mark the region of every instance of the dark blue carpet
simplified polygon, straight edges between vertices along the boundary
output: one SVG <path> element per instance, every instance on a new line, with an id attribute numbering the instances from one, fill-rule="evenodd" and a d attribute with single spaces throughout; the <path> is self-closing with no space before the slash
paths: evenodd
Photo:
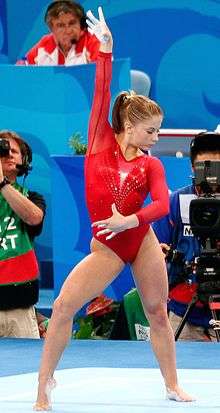
<path id="1" fill-rule="evenodd" d="M 91 367 L 138 368 L 157 368 L 158 366 L 153 353 L 149 342 L 135 341 L 85 340 L 72 340 L 66 349 L 60 362 L 58 368 L 62 369 L 69 368 Z M 0 339 L 0 349 L 1 353 L 0 364 L 0 376 L 6 376 L 25 373 L 34 372 L 38 370 L 43 343 L 43 340 L 18 339 L 7 339 Z M 185 369 L 220 369 L 220 343 L 176 342 L 177 356 L 177 367 Z"/>

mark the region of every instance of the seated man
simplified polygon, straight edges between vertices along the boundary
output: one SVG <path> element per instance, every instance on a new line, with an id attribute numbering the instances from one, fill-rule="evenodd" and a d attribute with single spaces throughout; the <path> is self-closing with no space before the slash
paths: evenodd
<path id="1" fill-rule="evenodd" d="M 189 223 L 189 206 L 190 200 L 196 197 L 198 189 L 193 183 L 192 185 L 182 188 L 172 193 L 170 197 L 170 214 L 153 224 L 153 228 L 159 240 L 164 251 L 167 253 L 171 246 L 175 253 L 168 264 L 169 285 L 170 289 L 168 306 L 170 322 L 175 332 L 186 311 L 187 307 L 197 290 L 196 276 L 189 264 L 187 272 L 184 263 L 192 263 L 196 257 L 199 257 L 201 252 L 201 246 L 199 241 L 192 233 Z M 210 327 L 209 322 L 212 317 L 208 306 L 198 301 L 194 307 L 190 310 L 186 323 L 180 335 L 180 339 L 191 340 L 216 340 L 215 332 Z M 205 132 L 197 135 L 190 145 L 190 156 L 193 169 L 195 162 L 209 160 L 213 161 L 220 160 L 220 133 Z"/>
<path id="2" fill-rule="evenodd" d="M 87 30 L 86 16 L 83 7 L 79 4 L 71 0 L 58 0 L 52 2 L 47 8 L 45 16 L 45 21 L 50 29 L 51 33 L 43 36 L 33 48 L 27 52 L 24 60 L 17 61 L 17 64 L 26 64 L 42 66 L 63 65 L 69 66 L 72 65 L 83 64 L 96 61 L 100 43 L 98 39 Z"/>

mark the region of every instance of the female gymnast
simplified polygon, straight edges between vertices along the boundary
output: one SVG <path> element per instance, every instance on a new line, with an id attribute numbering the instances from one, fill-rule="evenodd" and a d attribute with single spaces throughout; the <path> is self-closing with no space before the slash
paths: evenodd
<path id="1" fill-rule="evenodd" d="M 168 213 L 168 193 L 163 166 L 159 160 L 144 153 L 158 141 L 158 134 L 163 116 L 162 110 L 157 103 L 143 96 L 125 92 L 120 93 L 115 102 L 112 114 L 112 127 L 108 121 L 110 102 L 110 87 L 112 68 L 112 35 L 105 22 L 101 8 L 99 8 L 99 20 L 94 17 L 90 10 L 87 14 L 89 25 L 101 42 L 99 56 L 96 66 L 95 92 L 89 125 L 88 148 L 85 165 L 86 191 L 87 204 L 92 223 L 93 235 L 90 254 L 74 267 L 65 281 L 58 298 L 54 302 L 53 311 L 45 341 L 39 377 L 38 395 L 34 410 L 41 411 L 50 409 L 50 393 L 55 384 L 53 374 L 59 360 L 71 336 L 73 315 L 87 302 L 101 294 L 123 268 L 126 263 L 130 263 L 150 326 L 152 346 L 158 361 L 165 384 L 167 397 L 176 401 L 193 401 L 192 397 L 186 394 L 178 385 L 176 370 L 174 337 L 167 315 L 167 305 L 168 287 L 165 260 L 159 244 L 150 226 L 151 222 L 156 220 Z M 149 205 L 142 207 L 148 193 L 150 193 L 152 201 Z"/>

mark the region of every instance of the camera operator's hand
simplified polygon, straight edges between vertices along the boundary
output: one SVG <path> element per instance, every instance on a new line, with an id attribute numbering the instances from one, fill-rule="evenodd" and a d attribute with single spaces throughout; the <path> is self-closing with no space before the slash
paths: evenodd
<path id="1" fill-rule="evenodd" d="M 164 243 L 160 243 L 161 248 L 163 253 L 165 257 L 165 259 L 170 249 L 170 246 L 168 244 Z"/>

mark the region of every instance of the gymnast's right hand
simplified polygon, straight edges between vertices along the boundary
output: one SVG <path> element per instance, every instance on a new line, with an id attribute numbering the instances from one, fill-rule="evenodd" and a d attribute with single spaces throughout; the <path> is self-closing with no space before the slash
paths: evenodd
<path id="1" fill-rule="evenodd" d="M 116 205 L 112 203 L 112 213 L 113 213 L 111 217 L 107 219 L 95 222 L 92 224 L 92 228 L 93 227 L 103 228 L 99 231 L 98 231 L 96 235 L 98 236 L 102 235 L 107 234 L 106 240 L 108 240 L 114 237 L 119 233 L 137 226 L 139 225 L 138 217 L 134 214 L 128 216 L 124 216 L 117 211 Z"/>
<path id="2" fill-rule="evenodd" d="M 89 31 L 95 34 L 95 35 L 101 43 L 101 45 L 100 50 L 106 52 L 111 52 L 113 42 L 112 37 L 112 35 L 105 21 L 105 19 L 101 7 L 98 8 L 99 20 L 96 18 L 90 10 L 87 13 L 87 17 L 86 21 L 88 25 L 89 29 Z"/>

